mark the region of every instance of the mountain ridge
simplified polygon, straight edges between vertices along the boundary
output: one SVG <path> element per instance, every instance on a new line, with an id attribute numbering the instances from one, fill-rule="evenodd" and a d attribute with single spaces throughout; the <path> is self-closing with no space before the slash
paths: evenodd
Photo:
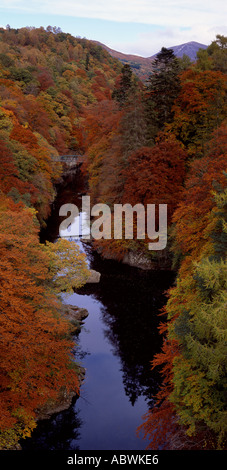
<path id="1" fill-rule="evenodd" d="M 149 57 L 144 57 L 134 54 L 128 54 L 117 51 L 113 49 L 98 41 L 92 41 L 102 47 L 113 57 L 117 59 L 124 64 L 129 64 L 135 74 L 143 81 L 147 80 L 152 71 L 152 64 L 158 53 L 155 54 Z M 173 50 L 177 58 L 182 58 L 184 54 L 188 56 L 192 61 L 196 60 L 196 54 L 200 48 L 205 49 L 209 46 L 193 41 L 189 41 L 189 42 L 166 48 Z"/>
<path id="2" fill-rule="evenodd" d="M 196 55 L 199 49 L 205 49 L 209 46 L 199 43 L 195 41 L 191 41 L 186 43 L 166 48 L 168 49 L 172 49 L 173 50 L 176 57 L 181 58 L 182 58 L 184 54 L 188 56 L 191 60 L 196 60 Z M 148 58 L 152 60 L 158 55 L 156 54 L 155 54 L 151 56 Z"/>
<path id="3" fill-rule="evenodd" d="M 152 61 L 154 61 L 150 58 L 145 58 L 141 56 L 133 54 L 126 54 L 115 50 L 98 41 L 92 41 L 96 44 L 100 46 L 106 50 L 112 57 L 117 59 L 125 65 L 125 64 L 129 64 L 135 74 L 142 80 L 146 80 L 152 72 Z"/>

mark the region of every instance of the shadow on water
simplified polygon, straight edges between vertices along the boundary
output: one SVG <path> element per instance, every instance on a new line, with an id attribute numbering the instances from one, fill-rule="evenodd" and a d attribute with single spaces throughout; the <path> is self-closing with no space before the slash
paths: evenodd
<path id="1" fill-rule="evenodd" d="M 102 320 L 104 328 L 104 335 L 112 347 L 112 353 L 120 358 L 123 382 L 126 394 L 133 406 L 140 395 L 144 396 L 149 407 L 153 405 L 153 397 L 156 392 L 160 378 L 157 371 L 151 372 L 150 364 L 153 357 L 160 349 L 162 341 L 157 329 L 160 321 L 158 315 L 166 300 L 164 292 L 168 289 L 173 278 L 172 273 L 166 271 L 158 272 L 144 272 L 139 269 L 123 266 L 111 261 L 104 261 L 94 254 L 91 264 L 92 269 L 99 270 L 102 274 L 99 284 L 86 286 L 80 289 L 80 295 L 92 295 L 101 305 Z"/>
<path id="2" fill-rule="evenodd" d="M 161 339 L 157 328 L 160 320 L 158 313 L 166 301 L 165 292 L 175 279 L 173 273 L 165 271 L 147 272 L 108 260 L 104 260 L 85 243 L 83 247 L 89 260 L 90 267 L 102 273 L 99 284 L 88 284 L 67 299 L 66 302 L 86 308 L 89 313 L 81 332 L 74 340 L 77 344 L 75 359 L 86 368 L 86 374 L 79 398 L 74 400 L 70 408 L 53 416 L 48 420 L 40 421 L 31 438 L 25 440 L 22 447 L 26 449 L 80 450 L 125 449 L 137 450 L 146 448 L 146 443 L 136 436 L 136 428 L 142 423 L 142 416 L 153 405 L 153 398 L 159 387 L 160 377 L 157 371 L 151 371 L 151 360 L 161 347 Z M 59 192 L 45 231 L 41 235 L 42 240 L 54 241 L 58 234 L 58 228 L 62 219 L 58 218 L 59 207 L 66 202 L 80 205 L 81 199 L 78 193 L 82 194 L 84 190 L 82 182 L 78 176 L 59 188 Z"/>

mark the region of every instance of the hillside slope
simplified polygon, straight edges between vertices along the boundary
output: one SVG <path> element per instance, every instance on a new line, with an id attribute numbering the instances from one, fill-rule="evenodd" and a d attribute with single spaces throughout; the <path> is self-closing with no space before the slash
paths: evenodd
<path id="1" fill-rule="evenodd" d="M 69 34 L 47 30 L 42 27 L 38 29 L 30 28 L 24 28 L 17 30 L 8 30 L 0 29 L 0 91 L 1 103 L 0 126 L 0 136 L 12 153 L 15 166 L 19 174 L 11 189 L 14 194 L 14 199 L 25 199 L 22 193 L 28 193 L 26 184 L 31 186 L 29 201 L 38 211 L 40 221 L 44 220 L 48 214 L 49 208 L 49 203 L 53 197 L 52 179 L 58 176 L 59 172 L 53 159 L 58 154 L 84 153 L 84 133 L 82 123 L 84 110 L 89 104 L 111 99 L 112 92 L 116 78 L 121 70 L 121 63 L 109 55 L 104 49 L 88 40 L 75 38 Z M 25 186 L 22 192 L 20 178 Z M 38 177 L 42 172 L 42 178 Z"/>
<path id="2" fill-rule="evenodd" d="M 145 81 L 149 76 L 152 71 L 152 62 L 151 58 L 146 58 L 136 55 L 123 53 L 110 48 L 104 44 L 96 41 L 94 41 L 94 43 L 99 45 L 104 49 L 113 57 L 117 59 L 125 65 L 126 64 L 130 65 L 131 68 L 136 75 L 143 81 Z"/>

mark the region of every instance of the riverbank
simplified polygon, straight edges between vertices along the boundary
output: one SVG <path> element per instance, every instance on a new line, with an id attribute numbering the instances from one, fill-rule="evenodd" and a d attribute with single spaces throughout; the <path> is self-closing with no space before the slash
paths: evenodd
<path id="1" fill-rule="evenodd" d="M 45 405 L 41 408 L 37 410 L 36 415 L 36 422 L 49 419 L 54 415 L 68 409 L 71 406 L 73 399 L 78 398 L 79 394 L 75 391 L 68 392 L 65 386 L 61 391 L 57 399 L 58 400 L 51 400 L 47 401 Z M 72 305 L 62 304 L 61 314 L 70 324 L 70 334 L 74 336 L 79 334 L 84 323 L 84 320 L 88 317 L 89 313 L 87 309 L 77 307 Z M 80 388 L 84 380 L 86 369 L 80 365 L 76 364 L 77 374 Z M 8 450 L 22 450 L 21 444 L 19 442 Z M 0 450 L 5 450 L 3 449 L 0 448 Z"/>
<path id="2" fill-rule="evenodd" d="M 173 271 L 172 264 L 172 259 L 169 253 L 164 250 L 161 252 L 149 252 L 147 253 L 139 248 L 134 250 L 128 249 L 123 256 L 119 260 L 119 255 L 116 251 L 112 250 L 113 251 L 103 249 L 102 243 L 99 245 L 96 240 L 95 244 L 92 240 L 85 240 L 86 243 L 89 243 L 93 250 L 95 250 L 103 259 L 108 260 L 116 261 L 120 264 L 127 265 L 134 268 L 138 268 L 145 271 L 166 270 Z"/>
<path id="3" fill-rule="evenodd" d="M 68 408 L 71 404 L 74 397 L 77 396 L 77 392 L 75 391 L 68 392 L 66 387 L 64 387 L 61 392 L 57 400 L 53 401 L 51 400 L 45 404 L 45 406 L 37 412 L 37 420 L 49 419 L 53 414 L 58 413 Z M 63 304 L 61 313 L 64 318 L 70 323 L 70 331 L 71 335 L 78 335 L 80 332 L 85 320 L 89 314 L 88 310 L 84 308 L 80 308 L 76 306 L 65 304 Z M 86 369 L 80 365 L 76 363 L 76 367 L 79 383 L 80 388 L 85 376 Z"/>

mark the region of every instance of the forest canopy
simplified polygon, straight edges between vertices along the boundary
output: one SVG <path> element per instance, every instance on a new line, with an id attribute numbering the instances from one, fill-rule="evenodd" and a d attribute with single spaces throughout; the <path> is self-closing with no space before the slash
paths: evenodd
<path id="1" fill-rule="evenodd" d="M 143 83 L 134 74 L 128 64 L 123 65 L 99 45 L 84 38 L 74 37 L 56 27 L 13 29 L 9 27 L 0 30 L 0 271 L 1 284 L 0 291 L 1 423 L 0 448 L 14 448 L 20 439 L 30 435 L 36 424 L 37 410 L 66 390 L 79 392 L 78 372 L 71 353 L 70 323 L 61 316 L 62 303 L 59 295 L 62 290 L 70 291 L 86 282 L 88 274 L 85 259 L 77 249 L 63 240 L 55 244 L 41 244 L 39 238 L 40 229 L 45 226 L 56 191 L 56 183 L 63 174 L 60 156 L 72 154 L 84 155 L 83 171 L 92 201 L 108 204 L 112 211 L 114 203 L 168 204 L 168 248 L 159 253 L 148 252 L 146 240 L 97 240 L 95 246 L 102 256 L 122 260 L 127 253 L 141 253 L 154 264 L 155 269 L 174 269 L 176 274 L 175 285 L 169 290 L 159 329 L 163 337 L 163 349 L 150 361 L 161 371 L 163 381 L 154 406 L 147 414 L 139 430 L 150 439 L 150 448 L 225 448 L 226 436 L 226 268 L 227 227 L 226 174 L 226 78 L 227 38 L 219 34 L 207 49 L 199 51 L 195 62 L 176 58 L 172 50 L 162 48 L 152 65 L 153 69 L 148 81 Z M 64 276 L 66 267 L 71 276 Z M 76 259 L 75 265 L 68 260 Z"/>

